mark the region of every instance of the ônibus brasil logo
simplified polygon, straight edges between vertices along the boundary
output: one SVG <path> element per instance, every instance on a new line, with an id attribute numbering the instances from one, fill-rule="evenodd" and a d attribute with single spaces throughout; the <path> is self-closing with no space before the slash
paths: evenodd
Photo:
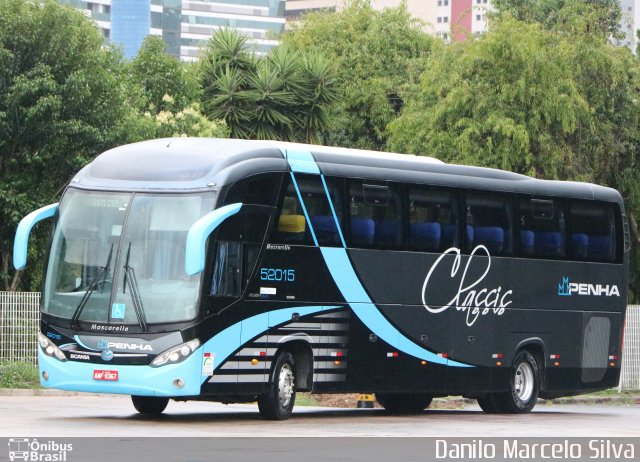
<path id="1" fill-rule="evenodd" d="M 13 462 L 18 460 L 29 461 L 38 461 L 61 462 L 67 461 L 67 454 L 73 450 L 72 443 L 60 443 L 53 441 L 39 442 L 36 438 L 32 439 L 26 438 L 10 438 L 8 444 L 9 460 Z"/>
<path id="2" fill-rule="evenodd" d="M 574 295 L 587 296 L 620 296 L 619 290 L 617 285 L 606 285 L 600 284 L 580 283 L 570 282 L 568 277 L 563 277 L 562 283 L 558 284 L 558 296 L 570 296 Z"/>

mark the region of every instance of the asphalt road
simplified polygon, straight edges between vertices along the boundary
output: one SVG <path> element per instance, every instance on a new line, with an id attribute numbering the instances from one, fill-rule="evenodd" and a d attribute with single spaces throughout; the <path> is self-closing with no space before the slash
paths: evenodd
<path id="1" fill-rule="evenodd" d="M 218 436 L 251 437 L 345 436 L 360 437 L 378 436 L 455 437 L 640 437 L 640 406 L 537 406 L 530 415 L 487 415 L 474 406 L 459 410 L 428 410 L 418 416 L 388 416 L 382 410 L 336 409 L 309 407 L 296 407 L 293 417 L 289 421 L 273 422 L 260 419 L 255 405 L 226 405 L 202 402 L 170 403 L 164 415 L 153 419 L 142 417 L 135 412 L 128 397 L 107 395 L 80 395 L 71 396 L 0 396 L 0 437 L 29 437 L 45 435 L 49 437 L 169 437 L 214 437 Z"/>

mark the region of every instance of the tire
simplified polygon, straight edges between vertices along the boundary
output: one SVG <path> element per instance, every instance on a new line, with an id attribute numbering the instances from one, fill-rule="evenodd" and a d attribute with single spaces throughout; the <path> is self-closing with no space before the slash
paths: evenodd
<path id="1" fill-rule="evenodd" d="M 270 420 L 285 420 L 290 418 L 294 405 L 296 396 L 295 381 L 295 377 L 296 371 L 294 357 L 290 352 L 282 351 L 277 357 L 273 366 L 267 392 L 258 397 L 258 406 L 260 414 L 263 418 Z"/>
<path id="2" fill-rule="evenodd" d="M 508 391 L 503 393 L 497 393 L 492 395 L 492 400 L 497 409 L 495 412 L 518 414 L 527 413 L 531 411 L 536 404 L 540 388 L 540 373 L 538 364 L 534 357 L 527 351 L 520 351 L 514 360 L 511 370 Z"/>
<path id="3" fill-rule="evenodd" d="M 486 413 L 494 414 L 502 412 L 500 406 L 496 402 L 496 394 L 488 394 L 477 398 L 478 403 L 481 409 Z"/>
<path id="4" fill-rule="evenodd" d="M 146 415 L 160 415 L 166 408 L 169 402 L 169 398 L 158 397 L 138 396 L 131 396 L 132 401 L 133 405 L 137 411 L 141 414 Z"/>
<path id="5" fill-rule="evenodd" d="M 397 393 L 376 393 L 376 399 L 381 406 L 389 413 L 396 414 L 416 414 L 421 412 L 431 404 L 433 397 L 432 395 L 421 393 L 409 393 L 405 394 Z"/>

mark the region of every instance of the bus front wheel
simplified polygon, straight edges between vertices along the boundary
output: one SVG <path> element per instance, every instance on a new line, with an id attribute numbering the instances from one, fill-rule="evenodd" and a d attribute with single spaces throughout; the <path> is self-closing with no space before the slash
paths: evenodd
<path id="1" fill-rule="evenodd" d="M 291 416 L 295 401 L 296 394 L 295 383 L 295 363 L 293 355 L 289 352 L 283 351 L 277 357 L 272 372 L 267 392 L 258 397 L 258 405 L 259 411 L 262 417 L 269 420 L 286 420 Z"/>
<path id="2" fill-rule="evenodd" d="M 160 415 L 164 411 L 168 404 L 169 400 L 168 398 L 159 397 L 139 396 L 131 396 L 132 402 L 136 410 L 140 413 L 144 415 Z"/>
<path id="3" fill-rule="evenodd" d="M 527 413 L 531 411 L 536 404 L 540 388 L 540 374 L 539 367 L 536 360 L 532 354 L 527 351 L 522 351 L 517 354 L 511 370 L 508 391 L 490 396 L 483 397 L 484 403 L 479 399 L 480 407 L 486 412 L 515 413 Z M 487 405 L 487 410 L 483 405 Z"/>
<path id="4" fill-rule="evenodd" d="M 432 395 L 421 393 L 409 393 L 405 394 L 397 393 L 376 393 L 376 399 L 381 406 L 388 412 L 396 414 L 415 414 L 419 413 L 429 406 L 433 398 Z"/>

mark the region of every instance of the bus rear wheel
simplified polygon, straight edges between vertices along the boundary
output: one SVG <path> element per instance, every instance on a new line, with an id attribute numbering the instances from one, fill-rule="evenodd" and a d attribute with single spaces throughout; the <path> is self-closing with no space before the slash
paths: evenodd
<path id="1" fill-rule="evenodd" d="M 269 420 L 286 420 L 291 416 L 295 401 L 296 394 L 295 383 L 295 363 L 293 355 L 291 353 L 284 351 L 277 356 L 272 372 L 268 391 L 258 397 L 258 405 L 259 411 L 262 417 Z"/>
<path id="2" fill-rule="evenodd" d="M 168 398 L 158 397 L 140 396 L 136 396 L 131 396 L 132 402 L 135 408 L 140 414 L 147 415 L 160 415 L 166 408 L 168 404 L 169 400 Z"/>
<path id="3" fill-rule="evenodd" d="M 432 395 L 421 393 L 409 393 L 405 394 L 397 393 L 376 393 L 376 399 L 378 402 L 387 412 L 395 414 L 416 414 L 421 412 L 431 404 L 433 397 Z"/>
<path id="4" fill-rule="evenodd" d="M 502 412 L 501 408 L 497 401 L 497 394 L 487 394 L 477 398 L 478 403 L 480 407 L 485 413 L 489 413 L 493 414 Z"/>
<path id="5" fill-rule="evenodd" d="M 497 393 L 491 396 L 491 402 L 495 409 L 486 412 L 512 413 L 513 414 L 530 412 L 536 404 L 540 388 L 540 374 L 539 367 L 536 360 L 532 354 L 527 351 L 520 351 L 514 360 L 511 370 L 508 391 L 501 393 Z M 482 403 L 478 400 L 483 410 Z"/>

